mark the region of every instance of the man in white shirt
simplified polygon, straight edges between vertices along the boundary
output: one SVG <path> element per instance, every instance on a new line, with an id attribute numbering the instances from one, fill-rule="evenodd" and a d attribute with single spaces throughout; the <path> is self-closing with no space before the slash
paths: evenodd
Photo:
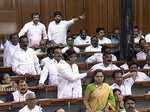
<path id="1" fill-rule="evenodd" d="M 148 76 L 143 72 L 138 71 L 138 67 L 137 64 L 133 63 L 130 65 L 129 66 L 129 72 L 125 74 L 124 73 L 124 77 L 131 77 L 135 79 L 135 81 L 150 81 L 150 77 Z M 128 74 L 133 74 L 129 76 L 128 75 Z"/>
<path id="2" fill-rule="evenodd" d="M 9 40 L 10 41 L 6 41 L 4 49 L 4 53 L 3 60 L 4 66 L 11 67 L 12 63 L 11 65 L 12 59 L 12 57 L 17 48 L 19 48 L 19 38 L 17 33 L 13 33 L 15 34 L 11 34 Z"/>
<path id="3" fill-rule="evenodd" d="M 94 37 L 92 37 L 91 40 L 91 45 L 85 48 L 85 52 L 101 52 L 101 49 L 103 47 L 98 44 L 98 38 Z"/>
<path id="4" fill-rule="evenodd" d="M 103 46 L 102 49 L 102 51 L 103 52 L 101 53 L 96 53 L 88 58 L 88 59 L 85 61 L 90 63 L 97 62 L 102 62 L 103 61 L 103 57 L 102 59 L 103 55 L 102 53 L 104 53 L 111 53 L 111 49 Z M 114 54 L 110 54 L 112 55 L 112 61 L 117 61 L 117 59 L 115 55 Z"/>
<path id="5" fill-rule="evenodd" d="M 74 75 L 71 67 L 66 61 L 62 60 L 62 53 L 60 48 L 58 48 L 54 50 L 54 62 L 56 63 L 58 72 L 58 83 L 57 87 L 58 91 L 57 96 L 59 98 L 73 98 L 73 94 L 72 85 L 74 82 L 75 81 L 76 81 L 86 76 L 88 74 L 84 73 L 86 74 L 78 74 Z"/>
<path id="6" fill-rule="evenodd" d="M 112 63 L 112 55 L 109 53 L 103 53 L 103 62 L 101 63 L 99 63 L 95 65 L 90 69 L 93 71 L 94 71 L 98 69 L 100 69 L 104 71 L 111 70 L 111 71 L 114 70 L 120 70 L 120 68 L 113 64 Z"/>
<path id="7" fill-rule="evenodd" d="M 74 41 L 74 45 L 87 45 L 91 44 L 91 37 L 87 35 L 87 34 L 85 29 L 81 29 L 80 32 L 79 36 L 76 37 Z"/>
<path id="8" fill-rule="evenodd" d="M 131 97 L 133 96 L 126 96 L 124 99 L 124 103 L 125 111 L 121 111 L 124 112 L 138 112 L 136 109 L 136 101 Z"/>
<path id="9" fill-rule="evenodd" d="M 141 51 L 136 54 L 137 61 L 138 60 L 146 60 L 147 53 L 150 51 L 150 48 L 148 44 L 144 44 L 146 45 L 141 46 Z"/>
<path id="10" fill-rule="evenodd" d="M 111 44 L 111 40 L 109 38 L 105 37 L 105 29 L 100 27 L 97 27 L 96 30 L 96 35 L 98 39 L 99 39 L 98 44 L 102 45 L 103 44 Z"/>
<path id="11" fill-rule="evenodd" d="M 148 33 L 145 37 L 146 42 L 150 42 L 150 33 Z"/>
<path id="12" fill-rule="evenodd" d="M 68 35 L 66 39 L 67 43 L 67 46 L 62 49 L 62 53 L 64 54 L 68 49 L 72 49 L 73 48 L 76 53 L 80 53 L 80 49 L 74 46 L 73 45 L 74 41 L 73 36 L 69 35 Z"/>
<path id="13" fill-rule="evenodd" d="M 133 31 L 134 43 L 137 43 L 138 44 L 140 39 L 145 37 L 143 36 L 141 31 L 140 31 L 138 26 L 134 26 Z"/>
<path id="14" fill-rule="evenodd" d="M 18 90 L 17 90 L 14 92 L 9 96 L 7 96 L 7 100 L 9 101 L 13 101 L 17 102 L 26 101 L 26 95 L 29 93 L 35 93 L 33 92 L 29 90 L 28 91 L 28 86 L 25 80 L 20 80 L 18 84 Z"/>
<path id="15" fill-rule="evenodd" d="M 126 78 L 126 80 L 123 76 L 123 75 L 122 71 L 114 71 L 112 75 L 112 76 L 114 83 L 112 85 L 112 89 L 118 88 L 117 89 L 121 90 L 121 92 L 123 96 L 132 95 L 132 93 L 131 89 L 134 83 L 135 82 L 133 78 Z"/>
<path id="16" fill-rule="evenodd" d="M 150 53 L 148 53 L 146 57 L 146 63 L 143 68 L 144 69 L 150 69 Z"/>
<path id="17" fill-rule="evenodd" d="M 18 111 L 21 112 L 44 112 L 44 111 L 41 107 L 37 105 L 36 95 L 33 93 L 28 93 L 26 96 L 26 105 L 20 110 Z"/>
<path id="18" fill-rule="evenodd" d="M 21 36 L 19 39 L 20 48 L 19 48 L 15 51 L 13 56 L 12 59 L 12 69 L 15 73 L 24 75 L 26 74 L 35 75 L 40 74 L 41 69 L 40 68 L 39 61 L 36 55 L 35 54 L 34 50 L 30 48 L 28 48 L 28 41 L 27 36 L 23 35 L 25 36 Z"/>
<path id="19" fill-rule="evenodd" d="M 57 85 L 58 83 L 58 81 L 57 76 L 58 78 L 57 64 L 55 62 L 55 58 L 54 60 L 55 54 L 53 57 L 53 49 L 52 48 L 48 48 L 47 51 L 48 57 L 45 58 L 41 60 L 41 64 L 43 67 L 42 71 L 41 71 L 39 83 L 41 85 L 43 85 L 47 78 L 48 76 L 49 78 L 48 84 L 51 85 Z M 54 50 L 57 49 L 56 47 Z"/>
<path id="20" fill-rule="evenodd" d="M 32 13 L 32 21 L 25 24 L 22 29 L 21 29 L 19 33 L 19 37 L 23 35 L 27 35 L 29 43 L 29 47 L 37 48 L 39 45 L 41 40 L 43 39 L 47 39 L 47 37 L 45 25 L 40 22 L 39 21 L 40 16 L 39 13 Z"/>
<path id="21" fill-rule="evenodd" d="M 59 11 L 55 11 L 54 14 L 54 21 L 50 22 L 48 28 L 48 39 L 53 43 L 66 45 L 66 41 L 67 33 L 68 28 L 77 21 L 81 19 L 81 20 L 84 19 L 84 15 L 77 17 L 79 18 L 74 18 L 68 21 L 64 20 L 62 20 L 62 13 Z"/>

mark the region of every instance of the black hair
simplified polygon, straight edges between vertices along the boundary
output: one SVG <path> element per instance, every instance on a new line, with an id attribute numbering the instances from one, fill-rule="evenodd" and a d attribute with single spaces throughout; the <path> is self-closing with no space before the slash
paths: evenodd
<path id="1" fill-rule="evenodd" d="M 62 12 L 60 11 L 55 11 L 53 15 L 54 17 L 58 15 L 63 16 Z"/>
<path id="2" fill-rule="evenodd" d="M 137 63 L 133 62 L 132 62 L 128 64 L 129 68 L 133 65 L 136 65 L 138 67 Z"/>
<path id="3" fill-rule="evenodd" d="M 142 37 L 139 41 L 139 45 L 143 39 L 146 43 L 146 40 L 143 38 Z"/>
<path id="4" fill-rule="evenodd" d="M 40 16 L 39 12 L 33 12 L 31 15 L 32 19 L 33 17 L 34 16 L 39 15 Z"/>
<path id="5" fill-rule="evenodd" d="M 54 51 L 53 52 L 53 47 L 48 47 L 47 50 L 47 54 L 50 59 L 53 59 L 53 55 Z"/>
<path id="6" fill-rule="evenodd" d="M 95 77 L 98 72 L 101 72 L 103 74 L 104 78 L 103 82 L 105 82 L 105 77 L 104 72 L 100 69 L 95 70 L 93 73 L 92 71 L 93 74 L 91 82 L 92 83 L 96 82 L 95 81 Z"/>
<path id="7" fill-rule="evenodd" d="M 114 72 L 113 70 L 112 78 L 114 79 L 115 78 L 116 74 L 121 73 L 121 75 L 123 75 L 123 71 L 121 70 L 115 70 Z"/>
<path id="8" fill-rule="evenodd" d="M 20 36 L 19 39 L 19 43 L 23 40 L 21 39 L 27 38 L 28 39 L 26 35 L 22 35 L 24 36 Z"/>
<path id="9" fill-rule="evenodd" d="M 98 39 L 95 34 L 93 37 L 92 35 L 91 41 L 95 39 L 98 41 Z"/>
<path id="10" fill-rule="evenodd" d="M 87 31 L 86 29 L 85 29 L 80 29 L 80 34 L 84 31 L 88 32 Z"/>
<path id="11" fill-rule="evenodd" d="M 121 90 L 117 88 L 115 88 L 114 90 L 113 88 L 113 93 L 117 92 L 118 90 L 121 94 Z"/>
<path id="12" fill-rule="evenodd" d="M 75 50 L 72 48 L 71 48 L 67 50 L 63 55 L 65 61 L 69 60 L 71 59 L 69 59 L 71 55 L 76 54 Z"/>
<path id="13" fill-rule="evenodd" d="M 10 33 L 9 39 L 12 40 L 13 36 L 17 35 L 18 39 L 19 38 L 18 33 L 12 33 L 11 35 Z"/>
<path id="14" fill-rule="evenodd" d="M 73 40 L 74 40 L 74 39 L 73 35 L 68 35 L 66 39 L 67 41 L 69 37 L 70 38 Z"/>
<path id="15" fill-rule="evenodd" d="M 97 27 L 96 29 L 96 33 L 98 33 L 102 30 L 105 31 L 105 29 L 101 27 Z"/>
<path id="16" fill-rule="evenodd" d="M 129 95 L 130 96 L 125 96 L 124 99 L 124 103 L 125 103 L 129 100 L 131 100 L 135 102 L 136 103 L 135 99 L 131 96 Z"/>

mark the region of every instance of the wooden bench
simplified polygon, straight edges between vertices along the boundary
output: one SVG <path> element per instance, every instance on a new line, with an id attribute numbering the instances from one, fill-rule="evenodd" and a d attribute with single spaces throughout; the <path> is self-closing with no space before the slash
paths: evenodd
<path id="1" fill-rule="evenodd" d="M 57 108 L 60 107 L 58 108 L 62 107 L 66 109 L 67 110 L 69 111 L 67 112 L 83 112 L 83 99 L 81 98 L 77 99 L 40 99 L 38 100 L 38 104 L 40 104 L 43 108 L 52 112 Z M 13 110 L 13 112 L 16 112 L 17 109 L 17 111 L 21 108 L 27 103 L 25 102 L 12 102 L 8 103 L 4 103 L 0 104 L 0 109 L 1 111 L 10 110 L 8 111 Z M 149 103 L 150 99 L 150 95 L 144 95 L 142 96 L 133 96 L 133 97 L 137 102 L 140 101 L 148 101 Z M 137 105 L 138 109 L 139 108 L 140 112 L 148 112 L 149 109 L 148 108 L 149 106 L 147 105 L 148 107 L 144 107 L 144 110 L 143 107 L 140 107 Z M 148 104 L 150 105 L 150 103 Z"/>
<path id="2" fill-rule="evenodd" d="M 83 104 L 82 99 L 39 99 L 38 102 L 38 104 L 42 106 L 45 110 L 49 112 L 53 112 L 56 108 L 63 108 L 68 112 L 80 112 L 83 107 Z M 9 111 L 14 112 L 18 112 L 18 110 L 22 108 L 26 103 L 27 102 L 9 102 L 11 103 L 6 103 L 0 104 L 0 112 L 3 111 L 3 112 L 5 111 L 9 112 L 7 111 L 11 112 Z"/>

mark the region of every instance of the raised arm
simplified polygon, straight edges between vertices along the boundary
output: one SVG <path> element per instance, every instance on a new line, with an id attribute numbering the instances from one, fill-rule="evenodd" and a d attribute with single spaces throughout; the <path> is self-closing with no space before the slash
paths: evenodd
<path id="1" fill-rule="evenodd" d="M 77 17 L 72 19 L 75 23 L 76 22 L 80 20 L 84 20 L 85 19 L 85 15 L 83 14 Z"/>

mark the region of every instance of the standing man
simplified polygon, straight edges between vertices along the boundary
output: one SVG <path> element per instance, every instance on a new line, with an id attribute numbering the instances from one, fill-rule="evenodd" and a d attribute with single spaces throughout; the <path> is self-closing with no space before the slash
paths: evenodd
<path id="1" fill-rule="evenodd" d="M 32 21 L 29 22 L 25 24 L 19 33 L 19 37 L 26 34 L 28 38 L 29 43 L 29 47 L 37 48 L 39 45 L 41 40 L 43 39 L 47 39 L 47 37 L 45 25 L 38 21 L 41 19 L 39 19 L 40 17 L 39 13 L 32 13 Z"/>
<path id="2" fill-rule="evenodd" d="M 48 39 L 53 43 L 59 44 L 63 44 L 66 45 L 66 41 L 67 33 L 68 28 L 77 21 L 79 20 L 83 20 L 85 17 L 86 16 L 82 15 L 76 18 L 74 18 L 68 21 L 64 20 L 62 20 L 62 16 L 63 16 L 61 12 L 59 11 L 55 11 L 54 14 L 54 21 L 50 22 L 48 28 Z"/>

